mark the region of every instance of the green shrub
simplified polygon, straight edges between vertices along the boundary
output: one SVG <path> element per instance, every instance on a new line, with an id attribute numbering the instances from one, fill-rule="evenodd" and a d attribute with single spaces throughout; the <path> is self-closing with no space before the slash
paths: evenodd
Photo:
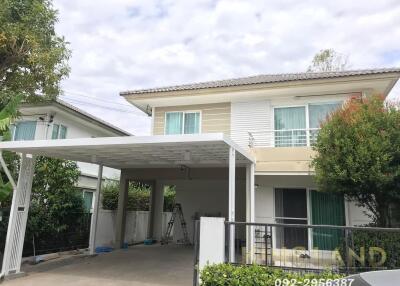
<path id="1" fill-rule="evenodd" d="M 387 269 L 395 269 L 400 267 L 400 233 L 396 232 L 374 231 L 375 232 L 356 230 L 352 232 L 352 242 L 350 247 L 355 254 L 361 258 L 366 258 L 361 262 L 353 257 L 350 261 L 350 266 L 357 272 L 361 270 L 369 270 L 386 268 Z M 341 257 L 345 260 L 346 256 L 344 243 L 343 243 L 340 250 Z M 382 258 L 382 251 L 385 251 Z M 383 264 L 379 263 L 384 260 Z"/>
<path id="2" fill-rule="evenodd" d="M 310 273 L 306 273 L 286 272 L 282 270 L 255 265 L 247 266 L 236 266 L 229 264 L 220 264 L 216 265 L 206 266 L 201 273 L 201 286 L 244 286 L 242 285 L 250 286 L 274 286 L 277 279 L 283 280 L 284 279 L 295 280 L 299 286 L 307 280 L 311 281 L 313 279 L 325 279 L 325 281 L 328 279 L 334 280 L 343 277 L 342 275 L 336 274 L 329 272 L 324 272 L 320 274 Z"/>
<path id="3" fill-rule="evenodd" d="M 146 185 L 132 182 L 129 184 L 128 195 L 127 209 L 131 211 L 148 211 L 150 207 L 150 202 L 151 188 Z M 119 182 L 115 180 L 108 180 L 102 188 L 102 204 L 104 209 L 111 210 L 115 210 L 118 208 L 119 186 Z M 172 211 L 175 200 L 175 187 L 169 187 L 165 189 L 164 198 L 164 211 Z"/>

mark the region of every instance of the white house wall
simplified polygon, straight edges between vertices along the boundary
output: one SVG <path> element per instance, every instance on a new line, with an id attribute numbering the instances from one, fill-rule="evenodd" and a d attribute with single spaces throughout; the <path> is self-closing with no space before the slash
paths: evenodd
<path id="1" fill-rule="evenodd" d="M 185 221 L 186 221 L 190 240 L 192 241 L 194 230 L 194 219 L 199 216 L 228 217 L 228 180 L 166 180 L 161 182 L 165 185 L 176 185 L 176 202 L 182 204 Z M 246 200 L 245 191 L 245 180 L 237 180 L 236 185 L 236 221 L 245 221 L 245 204 Z M 178 222 L 175 229 L 174 240 L 182 239 L 182 232 Z"/>
<path id="2" fill-rule="evenodd" d="M 35 134 L 35 140 L 43 140 L 52 138 L 52 134 L 53 124 L 61 124 L 67 127 L 67 139 L 102 137 L 110 136 L 110 132 L 108 131 L 101 130 L 101 128 L 89 123 L 82 119 L 67 113 L 59 111 L 59 109 L 55 109 L 52 107 L 39 107 L 36 109 L 31 107 L 28 111 L 28 108 L 20 110 L 21 114 L 28 113 L 32 115 L 25 115 L 18 119 L 18 121 L 35 121 L 37 122 Z M 82 173 L 97 177 L 98 167 L 96 164 L 91 164 L 80 162 L 77 163 Z M 104 167 L 103 172 L 103 176 L 107 178 L 119 178 L 120 172 L 119 170 Z M 49 124 L 39 119 L 39 117 L 44 117 L 45 115 L 51 113 L 55 114 L 53 123 Z M 93 181 L 89 184 L 92 188 L 96 188 L 96 180 L 91 180 Z"/>
<path id="3" fill-rule="evenodd" d="M 238 144 L 243 147 L 247 147 L 249 144 L 249 137 L 248 132 L 262 131 L 268 130 L 272 128 L 270 102 L 271 101 L 265 100 L 261 101 L 237 102 L 231 103 L 231 138 Z"/>

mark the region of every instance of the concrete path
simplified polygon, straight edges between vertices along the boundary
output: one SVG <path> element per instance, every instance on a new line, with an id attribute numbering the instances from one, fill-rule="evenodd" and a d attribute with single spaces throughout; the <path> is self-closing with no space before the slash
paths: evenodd
<path id="1" fill-rule="evenodd" d="M 135 246 L 127 250 L 120 250 L 92 257 L 69 259 L 63 263 L 54 261 L 27 267 L 26 270 L 27 276 L 3 282 L 0 286 L 65 286 L 70 285 L 79 286 L 83 285 L 92 286 L 110 285 L 121 286 L 127 285 L 134 286 L 166 286 L 170 285 L 181 286 L 188 286 L 192 285 L 193 273 L 193 249 L 182 246 L 144 246 Z"/>

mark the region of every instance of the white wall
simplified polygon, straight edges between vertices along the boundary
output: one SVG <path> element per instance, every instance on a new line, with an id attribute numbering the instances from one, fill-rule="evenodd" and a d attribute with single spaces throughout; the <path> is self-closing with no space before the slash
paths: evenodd
<path id="1" fill-rule="evenodd" d="M 194 221 L 201 216 L 223 217 L 228 218 L 228 180 L 166 180 L 161 182 L 165 185 L 176 185 L 176 202 L 182 204 L 183 211 L 188 230 L 190 241 L 193 241 L 194 227 Z M 245 192 L 245 180 L 238 180 L 236 183 L 236 221 L 245 221 L 245 205 L 246 201 Z M 175 229 L 174 240 L 183 239 L 183 234 L 178 223 Z"/>
<path id="2" fill-rule="evenodd" d="M 51 139 L 52 137 L 53 124 L 61 124 L 67 127 L 67 139 L 84 138 L 100 137 L 119 136 L 111 133 L 111 132 L 84 120 L 53 106 L 49 105 L 50 106 L 29 107 L 25 107 L 20 110 L 22 116 L 17 121 L 37 121 L 35 136 L 35 140 L 40 140 Z M 82 173 L 97 177 L 98 173 L 98 166 L 94 164 L 79 162 L 77 163 Z M 103 169 L 103 176 L 107 178 L 114 178 L 118 179 L 121 171 L 105 167 Z M 92 180 L 89 185 L 92 189 L 96 187 L 96 181 Z M 49 123 L 50 114 L 54 114 L 53 122 Z M 39 118 L 41 117 L 46 119 L 44 121 Z"/>
<path id="3" fill-rule="evenodd" d="M 233 102 L 231 105 L 231 138 L 238 144 L 243 147 L 247 147 L 249 144 L 249 139 L 248 132 L 262 131 L 269 130 L 272 128 L 270 104 L 269 100 L 257 101 L 253 100 L 248 102 Z"/>
<path id="4" fill-rule="evenodd" d="M 144 241 L 147 237 L 147 233 L 149 218 L 149 211 L 128 211 L 126 217 L 125 240 L 128 244 L 131 244 Z M 95 246 L 105 246 L 114 247 L 116 226 L 116 210 L 106 210 L 100 209 L 98 216 L 98 224 L 96 236 Z M 163 215 L 163 233 L 165 232 L 168 223 L 172 213 L 166 212 Z"/>

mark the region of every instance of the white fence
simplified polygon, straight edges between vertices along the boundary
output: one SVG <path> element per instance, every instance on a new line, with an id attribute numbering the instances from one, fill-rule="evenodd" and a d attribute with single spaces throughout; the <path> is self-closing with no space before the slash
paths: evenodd
<path id="1" fill-rule="evenodd" d="M 129 244 L 137 243 L 144 241 L 147 237 L 148 225 L 150 216 L 148 211 L 128 211 L 126 215 L 125 241 Z M 110 210 L 106 210 L 100 209 L 98 216 L 98 223 L 95 246 L 114 246 L 115 239 L 116 223 L 116 211 Z M 170 212 L 164 212 L 163 215 L 162 233 L 164 234 L 166 230 L 167 225 L 171 217 L 172 213 Z"/>

